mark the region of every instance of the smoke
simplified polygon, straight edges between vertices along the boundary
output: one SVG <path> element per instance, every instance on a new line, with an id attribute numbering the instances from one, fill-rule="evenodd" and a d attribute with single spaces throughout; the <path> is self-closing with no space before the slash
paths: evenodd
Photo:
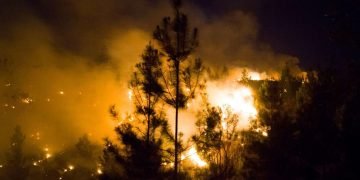
<path id="1" fill-rule="evenodd" d="M 256 21 L 256 19 L 253 15 L 239 11 L 233 11 L 219 18 L 216 18 L 201 26 L 201 47 L 199 51 L 202 58 L 215 67 L 223 67 L 225 66 L 229 69 L 241 67 L 247 68 L 261 72 L 266 72 L 270 74 L 278 72 L 287 64 L 293 68 L 297 69 L 298 58 L 292 56 L 275 52 L 271 48 L 268 44 L 258 41 L 258 36 L 259 26 Z"/>
<path id="2" fill-rule="evenodd" d="M 41 143 L 57 148 L 73 142 L 80 136 L 85 133 L 89 134 L 92 138 L 99 141 L 104 137 L 112 134 L 114 125 L 108 111 L 110 105 L 117 104 L 122 114 L 131 111 L 131 104 L 127 98 L 127 83 L 134 66 L 139 61 L 140 55 L 145 46 L 151 39 L 152 30 L 161 21 L 162 17 L 173 14 L 169 2 L 157 0 L 142 1 L 124 0 L 93 0 L 89 1 L 57 0 L 52 1 L 40 0 L 16 0 L 0 0 L 0 96 L 0 150 L 6 147 L 14 126 L 18 124 L 22 126 L 29 140 L 39 131 Z M 185 10 L 188 14 L 193 26 L 197 26 L 200 30 L 200 46 L 196 54 L 201 57 L 206 64 L 216 71 L 220 71 L 224 67 L 233 68 L 246 67 L 261 72 L 277 72 L 287 61 L 295 65 L 298 60 L 294 57 L 274 52 L 270 46 L 257 40 L 257 34 L 259 27 L 254 16 L 237 10 L 229 12 L 222 16 L 209 19 L 194 4 L 187 4 Z M 186 119 L 186 129 L 190 129 L 194 116 L 183 113 Z M 168 116 L 170 121 L 174 117 Z"/>

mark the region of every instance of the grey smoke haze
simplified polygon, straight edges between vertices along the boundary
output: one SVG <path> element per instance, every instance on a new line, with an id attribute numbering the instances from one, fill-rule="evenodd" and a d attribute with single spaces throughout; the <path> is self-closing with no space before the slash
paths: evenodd
<path id="1" fill-rule="evenodd" d="M 15 124 L 22 126 L 29 140 L 34 133 L 41 132 L 41 142 L 56 147 L 75 141 L 77 137 L 88 132 L 94 139 L 98 140 L 112 133 L 114 124 L 108 112 L 109 105 L 116 104 L 123 114 L 130 110 L 131 105 L 127 97 L 127 81 L 146 44 L 151 40 L 152 31 L 164 16 L 172 15 L 172 11 L 168 1 L 154 0 L 74 0 L 0 0 L 0 123 L 0 149 L 4 149 Z M 200 33 L 200 46 L 197 53 L 207 65 L 215 68 L 226 66 L 231 68 L 240 67 L 247 67 L 262 72 L 270 72 L 279 71 L 286 61 L 296 65 L 298 60 L 294 57 L 271 50 L 271 45 L 258 41 L 257 33 L 261 25 L 257 24 L 256 19 L 253 15 L 236 9 L 232 10 L 220 17 L 209 18 L 194 5 L 187 2 L 185 9 L 193 26 L 199 27 Z M 28 104 L 23 101 L 29 98 L 33 101 Z"/>

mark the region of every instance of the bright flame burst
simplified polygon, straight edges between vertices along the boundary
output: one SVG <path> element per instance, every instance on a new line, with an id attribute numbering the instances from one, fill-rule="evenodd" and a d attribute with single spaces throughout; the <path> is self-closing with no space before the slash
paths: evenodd
<path id="1" fill-rule="evenodd" d="M 193 163 L 197 166 L 199 167 L 203 167 L 207 166 L 207 163 L 201 159 L 197 152 L 195 147 L 191 147 L 190 150 L 185 153 L 186 154 L 181 156 L 181 160 L 188 159 L 188 157 L 191 161 Z"/>
<path id="2" fill-rule="evenodd" d="M 231 85 L 220 85 L 215 83 L 211 83 L 207 84 L 207 88 L 209 100 L 212 105 L 220 107 L 223 113 L 222 122 L 222 126 L 225 130 L 227 128 L 226 119 L 229 115 L 227 109 L 231 110 L 231 113 L 238 115 L 239 119 L 238 128 L 243 129 L 249 128 L 250 122 L 251 120 L 255 119 L 258 113 L 257 109 L 255 108 L 254 99 L 253 93 L 250 87 L 242 85 L 236 84 L 233 80 Z M 181 156 L 181 160 L 189 159 L 192 163 L 198 167 L 204 167 L 208 166 L 207 162 L 201 159 L 194 145 L 186 152 Z M 261 74 L 254 72 L 249 72 L 249 80 L 262 80 Z M 134 94 L 130 88 L 127 93 L 128 99 L 132 101 Z M 170 167 L 174 166 L 174 162 L 168 163 L 164 162 L 163 165 L 169 165 Z M 263 136 L 268 136 L 267 132 L 266 131 L 261 131 Z M 98 167 L 97 172 L 99 174 L 103 174 L 102 170 Z M 186 104 L 188 107 L 192 105 L 190 102 Z M 190 91 L 187 88 L 186 91 Z"/>
<path id="3" fill-rule="evenodd" d="M 248 128 L 251 120 L 256 118 L 258 112 L 257 111 L 254 104 L 254 99 L 252 91 L 249 87 L 241 85 L 234 87 L 228 87 L 210 86 L 209 91 L 208 89 L 210 103 L 216 106 L 220 107 L 223 113 L 223 120 L 222 125 L 225 130 L 227 126 L 225 120 L 228 116 L 227 109 L 230 108 L 231 112 L 237 114 L 239 117 L 239 123 L 238 128 Z"/>
<path id="4" fill-rule="evenodd" d="M 261 74 L 260 73 L 251 71 L 250 73 L 249 71 L 249 78 L 252 80 L 261 80 Z"/>

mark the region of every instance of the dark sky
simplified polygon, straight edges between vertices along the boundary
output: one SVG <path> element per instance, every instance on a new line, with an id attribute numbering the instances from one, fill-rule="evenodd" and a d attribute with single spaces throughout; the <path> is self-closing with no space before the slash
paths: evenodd
<path id="1" fill-rule="evenodd" d="M 305 68 L 315 66 L 319 64 L 323 65 L 330 61 L 335 61 L 335 63 L 346 60 L 356 58 L 359 47 L 360 26 L 358 22 L 360 9 L 355 0 L 195 0 L 186 2 L 185 4 L 195 3 L 205 16 L 210 20 L 220 17 L 232 12 L 240 10 L 254 15 L 259 26 L 257 38 L 259 42 L 268 43 L 275 51 L 300 58 L 300 65 Z M 30 1 L 18 0 L 13 1 L 7 0 L 0 0 L 2 6 L 0 14 L 6 20 L 20 21 L 14 18 L 25 9 L 29 9 L 59 35 L 58 42 L 61 46 L 65 46 L 70 50 L 87 55 L 94 56 L 102 47 L 101 43 L 93 42 L 92 39 L 103 39 L 108 37 L 104 37 L 92 38 L 100 34 L 107 34 L 109 24 L 115 24 L 115 19 L 123 19 L 120 17 L 127 16 L 132 18 L 140 19 L 148 16 L 146 12 L 136 10 L 139 9 L 154 9 L 159 8 L 158 4 L 164 4 L 163 1 L 155 0 L 147 1 L 144 3 L 124 0 L 122 1 L 116 1 L 106 0 L 101 3 L 97 3 L 95 11 L 89 16 L 86 10 L 82 12 L 77 11 L 77 7 L 67 1 L 57 1 L 49 2 L 42 0 L 28 0 Z M 156 21 L 151 21 L 144 25 L 143 21 L 139 23 L 133 21 L 131 25 L 151 30 Z M 85 44 L 94 44 L 95 46 L 89 47 L 85 50 L 81 48 Z M 80 34 L 84 38 L 76 42 L 70 42 L 74 39 L 77 39 Z M 129 22 L 122 22 L 118 21 L 121 26 L 128 26 Z M 87 3 L 81 2 L 82 6 L 87 7 Z M 87 14 L 85 19 L 82 13 Z M 88 48 L 94 48 L 90 52 Z M 30 8 L 22 8 L 28 6 Z"/>
<path id="2" fill-rule="evenodd" d="M 247 11 L 256 15 L 260 28 L 259 36 L 260 40 L 269 43 L 275 51 L 277 51 L 299 57 L 301 66 L 307 68 L 319 65 L 327 65 L 331 62 L 337 64 L 341 64 L 346 60 L 353 60 L 358 57 L 359 47 L 359 38 L 360 30 L 359 15 L 360 9 L 355 0 L 247 0 L 243 1 L 231 0 L 196 0 L 196 2 L 206 13 L 209 18 L 215 17 L 236 9 Z"/>

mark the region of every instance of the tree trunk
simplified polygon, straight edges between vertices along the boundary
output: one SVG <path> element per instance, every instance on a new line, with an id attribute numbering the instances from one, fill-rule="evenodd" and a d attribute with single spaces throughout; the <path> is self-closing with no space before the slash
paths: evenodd
<path id="1" fill-rule="evenodd" d="M 146 138 L 148 139 L 146 139 L 148 146 L 150 142 L 150 122 L 151 124 L 150 119 L 151 114 L 150 107 L 150 96 L 148 93 L 148 98 L 147 113 L 147 136 Z"/>
<path id="2" fill-rule="evenodd" d="M 177 60 L 175 61 L 176 75 L 176 95 L 175 114 L 175 162 L 174 166 L 175 170 L 175 179 L 177 179 L 178 169 L 178 118 L 179 100 L 179 66 L 180 62 Z"/>

